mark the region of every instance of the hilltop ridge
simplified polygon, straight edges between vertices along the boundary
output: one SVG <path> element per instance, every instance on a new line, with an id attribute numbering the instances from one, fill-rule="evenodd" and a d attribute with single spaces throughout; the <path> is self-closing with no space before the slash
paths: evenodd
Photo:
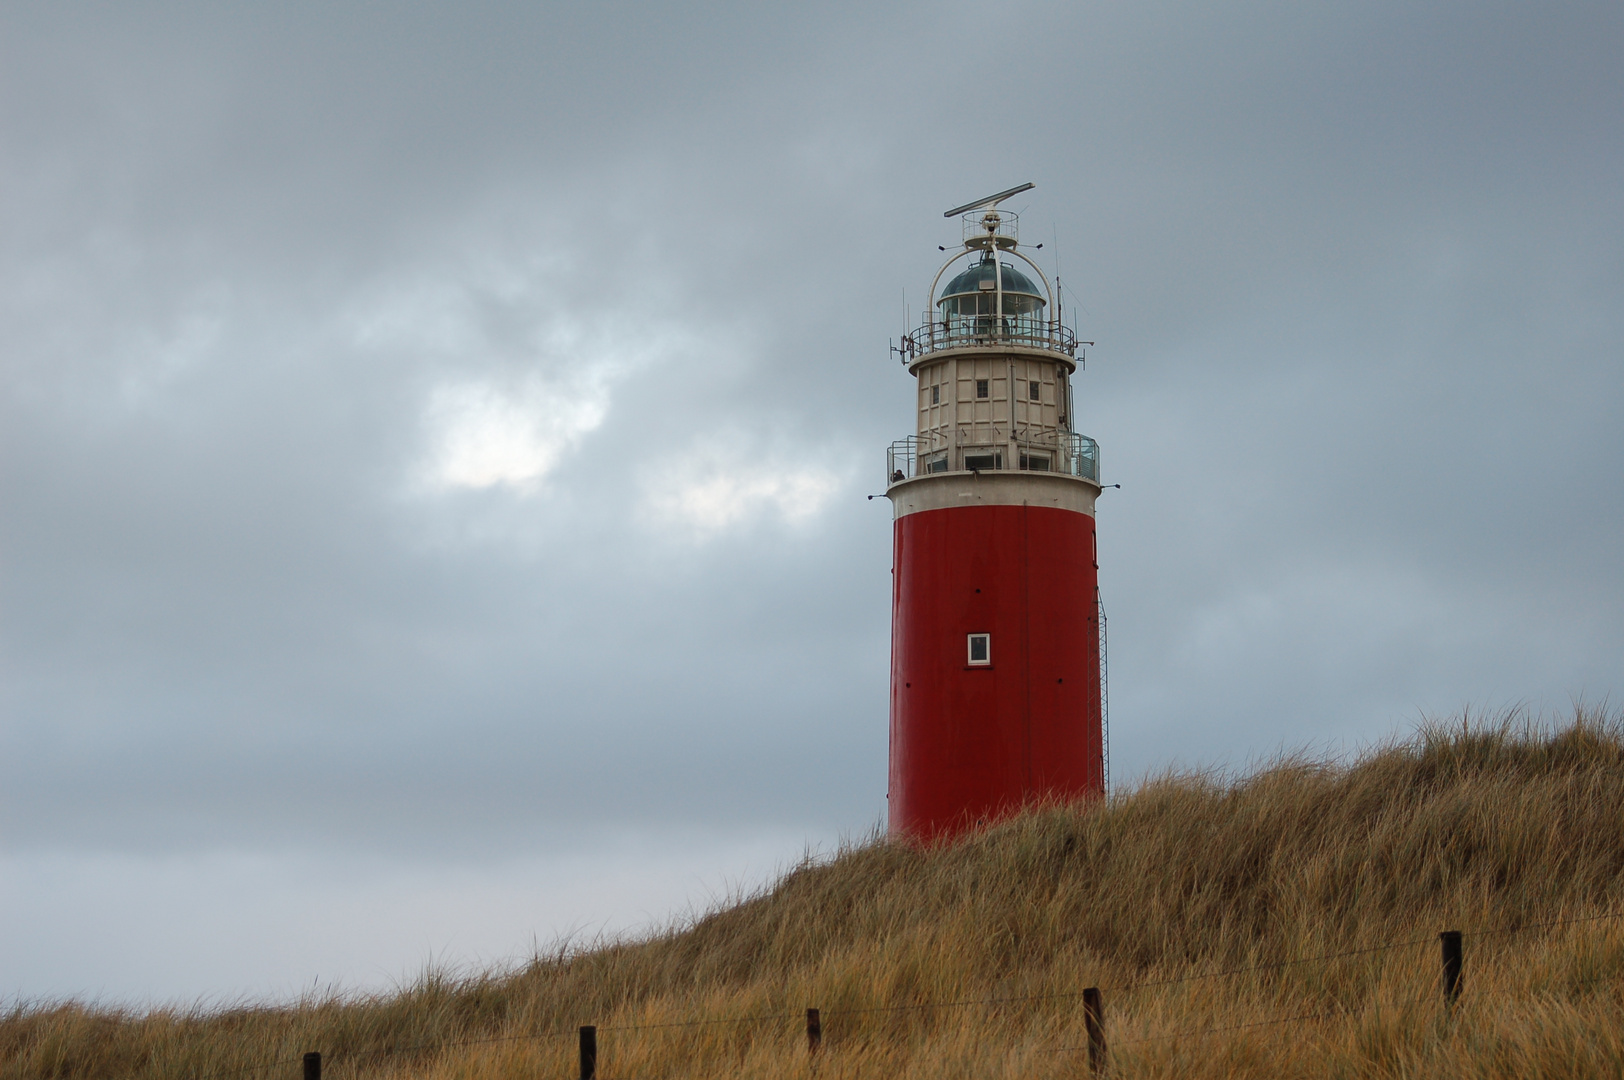
<path id="1" fill-rule="evenodd" d="M 1346 762 L 1289 756 L 1243 776 L 1169 772 L 1101 803 L 1039 807 L 951 845 L 920 849 L 875 839 L 793 868 L 762 893 L 644 939 L 557 950 L 506 974 L 432 975 L 396 994 L 310 999 L 287 1005 L 137 1014 L 79 1004 L 18 1007 L 0 1021 L 4 1076 L 178 1078 L 224 1073 L 293 1078 L 301 1051 L 322 1050 L 331 1076 L 574 1076 L 575 1026 L 600 1025 L 600 1076 L 807 1076 L 813 1065 L 802 1026 L 805 1007 L 821 1009 L 824 1037 L 816 1068 L 842 1076 L 933 1077 L 1088 1073 L 1080 989 L 1102 986 L 1113 1076 L 1571 1076 L 1624 1074 L 1624 918 L 1624 780 L 1624 725 L 1618 715 L 1580 708 L 1569 723 L 1543 726 L 1518 716 L 1434 723 Z M 1451 1011 L 1439 991 L 1438 931 L 1465 933 L 1465 992 Z"/>

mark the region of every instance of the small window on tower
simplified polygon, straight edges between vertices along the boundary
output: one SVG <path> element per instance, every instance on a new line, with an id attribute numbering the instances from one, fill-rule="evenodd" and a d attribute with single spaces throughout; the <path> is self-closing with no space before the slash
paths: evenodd
<path id="1" fill-rule="evenodd" d="M 1029 383 L 1029 399 L 1033 401 L 1039 401 L 1041 394 L 1041 382 L 1033 381 Z"/>
<path id="2" fill-rule="evenodd" d="M 990 634 L 984 633 L 973 633 L 968 635 L 968 664 L 977 666 L 990 665 Z"/>
<path id="3" fill-rule="evenodd" d="M 933 385 L 931 389 L 931 404 L 939 404 L 940 400 L 940 385 Z"/>
<path id="4" fill-rule="evenodd" d="M 984 379 L 976 381 L 976 398 L 983 399 L 989 398 L 989 380 Z"/>

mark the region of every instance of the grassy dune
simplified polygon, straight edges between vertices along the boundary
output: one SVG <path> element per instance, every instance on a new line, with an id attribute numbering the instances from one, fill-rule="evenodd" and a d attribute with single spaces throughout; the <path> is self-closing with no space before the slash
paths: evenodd
<path id="1" fill-rule="evenodd" d="M 431 977 L 400 993 L 220 1011 L 125 1013 L 75 1004 L 23 1007 L 0 1019 L 0 1076 L 174 1078 L 223 1075 L 292 1080 L 302 1051 L 322 1050 L 328 1077 L 573 1077 L 576 1025 L 600 1025 L 600 1077 L 980 1078 L 1087 1075 L 1081 988 L 1103 987 L 1112 1076 L 1560 1077 L 1624 1075 L 1624 917 L 1624 837 L 1624 724 L 1619 716 L 1582 711 L 1570 724 L 1547 728 L 1518 721 L 1439 724 L 1347 763 L 1288 758 L 1240 778 L 1188 773 L 1154 779 L 1104 805 L 1040 808 L 953 846 L 924 851 L 876 841 L 794 869 L 763 894 L 652 938 L 536 959 L 517 971 L 470 978 Z M 1465 991 L 1453 1011 L 1441 1001 L 1438 931 L 1465 931 Z M 803 1010 L 820 1007 L 826 1036 L 815 1060 L 805 1048 Z"/>

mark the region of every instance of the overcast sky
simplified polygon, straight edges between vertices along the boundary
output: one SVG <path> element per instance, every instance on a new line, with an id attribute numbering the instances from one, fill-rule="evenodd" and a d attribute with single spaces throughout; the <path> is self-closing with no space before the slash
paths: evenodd
<path id="1" fill-rule="evenodd" d="M 1288 747 L 1351 750 L 1464 706 L 1567 711 L 1573 699 L 1624 701 L 1624 9 L 1616 4 L 462 4 L 17 4 L 0 20 L 0 997 L 162 1001 L 288 996 L 310 986 L 386 987 L 430 963 L 498 963 L 563 934 L 638 929 L 760 881 L 804 851 L 866 834 L 884 815 L 891 517 L 881 490 L 886 444 L 912 430 L 912 380 L 887 352 L 958 233 L 945 208 L 1030 179 L 1038 186 L 1009 203 L 1095 346 L 1077 387 L 1080 426 L 1101 442 L 1100 577 L 1109 620 L 1111 752 L 1117 786 L 1170 766 L 1243 765 Z"/>

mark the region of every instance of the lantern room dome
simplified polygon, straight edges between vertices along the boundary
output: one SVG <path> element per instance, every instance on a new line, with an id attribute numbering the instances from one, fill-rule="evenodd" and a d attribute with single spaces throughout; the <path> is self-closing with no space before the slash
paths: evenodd
<path id="1" fill-rule="evenodd" d="M 1019 270 L 1007 263 L 997 263 L 988 253 L 978 262 L 968 267 L 950 280 L 939 295 L 939 303 L 955 297 L 978 294 L 995 288 L 994 265 L 1001 267 L 1001 288 L 1006 295 L 1023 295 L 1036 298 L 1040 306 L 1044 303 L 1046 294 L 1044 289 Z"/>

